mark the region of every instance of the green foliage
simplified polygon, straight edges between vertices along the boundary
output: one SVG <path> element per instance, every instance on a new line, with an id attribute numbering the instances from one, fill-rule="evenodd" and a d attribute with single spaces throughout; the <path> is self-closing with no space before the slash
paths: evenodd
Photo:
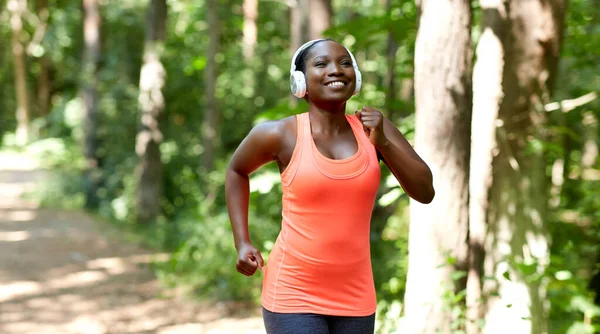
<path id="1" fill-rule="evenodd" d="M 289 12 L 285 1 L 259 1 L 258 38 L 254 58 L 244 59 L 242 52 L 242 0 L 220 0 L 219 17 L 221 31 L 217 56 L 218 74 L 215 91 L 222 120 L 216 167 L 212 172 L 200 171 L 199 161 L 204 149 L 201 140 L 201 124 L 204 117 L 206 54 L 209 38 L 204 1 L 169 0 L 168 32 L 162 61 L 168 74 L 164 92 L 167 107 L 160 120 L 165 139 L 160 148 L 164 166 L 162 216 L 153 224 L 141 227 L 133 223 L 135 207 L 135 137 L 139 126 L 138 87 L 142 58 L 147 0 L 109 0 L 102 2 L 101 59 L 98 73 L 100 98 L 98 128 L 102 175 L 100 214 L 147 246 L 172 252 L 169 262 L 156 264 L 158 276 L 169 286 L 186 288 L 194 295 L 202 298 L 259 300 L 261 273 L 249 278 L 235 272 L 236 255 L 224 197 L 225 168 L 234 150 L 254 124 L 306 111 L 306 103 L 300 99 L 294 106 L 289 101 Z M 600 181 L 581 165 L 587 126 L 582 123 L 586 114 L 600 120 L 600 102 L 596 101 L 566 113 L 550 112 L 546 142 L 532 140 L 527 143 L 530 150 L 547 154 L 547 176 L 551 175 L 554 161 L 564 160 L 565 171 L 558 204 L 551 209 L 548 222 L 553 241 L 549 268 L 539 274 L 536 264 L 513 260 L 506 279 L 515 279 L 513 273 L 533 282 L 547 281 L 552 333 L 591 333 L 599 330 L 600 316 L 588 281 L 600 270 L 596 265 L 600 256 Z M 81 73 L 82 28 L 80 2 L 49 0 L 49 26 L 38 47 L 27 55 L 28 79 L 32 109 L 32 144 L 25 149 L 57 172 L 37 195 L 47 207 L 80 208 L 84 203 L 83 172 L 85 165 L 81 149 L 83 125 L 78 87 Z M 367 105 L 386 111 L 387 105 L 399 111 L 392 119 L 409 140 L 413 139 L 414 117 L 412 101 L 388 100 L 384 79 L 391 70 L 399 88 L 403 79 L 412 77 L 418 13 L 414 1 L 392 0 L 389 11 L 378 1 L 334 1 L 333 25 L 324 34 L 345 44 L 356 54 L 363 76 L 363 91 L 347 103 L 348 113 Z M 385 171 L 375 213 L 372 223 L 371 253 L 378 298 L 377 332 L 390 333 L 401 328 L 402 308 L 408 262 L 408 198 Z M 557 101 L 581 96 L 600 87 L 600 63 L 597 56 L 600 49 L 600 8 L 594 1 L 570 0 L 562 57 L 554 96 Z M 281 191 L 276 164 L 271 164 L 252 174 L 249 215 L 251 239 L 267 259 L 281 225 Z M 0 71 L 0 137 L 6 147 L 13 144 L 16 106 L 11 48 L 0 48 L 0 62 L 7 71 Z M 49 58 L 52 87 L 50 114 L 38 115 L 37 84 L 42 56 Z M 457 315 L 453 329 L 458 333 L 464 325 L 464 292 L 448 288 L 444 302 Z M 0 38 L 9 42 L 11 31 L 7 11 L 3 6 L 0 12 Z M 397 45 L 395 68 L 388 68 L 386 56 L 389 33 Z M 478 38 L 480 10 L 474 0 L 473 44 Z M 25 23 L 24 43 L 29 43 L 37 27 L 30 20 Z M 452 279 L 464 279 L 464 272 L 456 272 Z"/>

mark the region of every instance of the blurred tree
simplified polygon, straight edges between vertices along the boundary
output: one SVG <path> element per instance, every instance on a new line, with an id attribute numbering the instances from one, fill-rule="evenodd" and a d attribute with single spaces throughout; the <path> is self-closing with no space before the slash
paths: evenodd
<path id="1" fill-rule="evenodd" d="M 308 41 L 309 11 L 309 0 L 297 0 L 292 2 L 290 8 L 290 55 L 293 55 L 301 45 Z M 290 107 L 295 107 L 297 104 L 297 98 L 292 95 L 289 95 L 290 103 Z"/>
<path id="2" fill-rule="evenodd" d="M 84 154 L 86 161 L 86 208 L 96 208 L 99 204 L 98 191 L 100 187 L 102 177 L 101 168 L 101 159 L 98 154 L 98 130 L 99 98 L 98 87 L 99 83 L 98 72 L 101 48 L 100 28 L 101 24 L 101 19 L 98 0 L 83 0 L 83 33 L 84 43 L 80 89 L 83 102 L 84 130 L 83 147 Z"/>
<path id="3" fill-rule="evenodd" d="M 393 121 L 394 113 L 394 102 L 396 98 L 395 72 L 394 70 L 396 66 L 396 54 L 398 46 L 395 40 L 394 31 L 391 26 L 388 27 L 387 46 L 386 54 L 387 66 L 387 70 L 385 76 L 386 95 L 385 96 L 385 105 L 387 114 L 387 118 Z M 386 12 L 391 16 L 392 0 L 385 0 L 385 4 Z"/>
<path id="4" fill-rule="evenodd" d="M 148 6 L 143 62 L 141 67 L 139 87 L 140 91 L 138 100 L 141 113 L 141 127 L 136 139 L 136 152 L 138 156 L 138 164 L 136 170 L 137 187 L 136 198 L 136 216 L 139 223 L 146 224 L 156 219 L 161 211 L 161 205 L 163 174 L 160 145 L 163 141 L 163 134 L 161 130 L 161 116 L 164 112 L 165 106 L 164 96 L 162 91 L 165 84 L 166 70 L 161 62 L 166 34 L 167 7 L 166 0 L 151 0 Z"/>
<path id="5" fill-rule="evenodd" d="M 244 57 L 246 60 L 250 59 L 254 56 L 254 52 L 257 40 L 257 29 L 258 7 L 258 0 L 244 0 L 243 7 L 244 18 L 243 31 L 243 47 Z"/>
<path id="6" fill-rule="evenodd" d="M 206 19 L 209 31 L 209 46 L 207 52 L 206 66 L 204 70 L 205 92 L 205 100 L 204 119 L 202 129 L 202 143 L 203 147 L 202 166 L 205 172 L 209 172 L 213 170 L 216 157 L 216 151 L 220 144 L 219 140 L 220 136 L 221 116 L 218 109 L 216 93 L 217 77 L 217 64 L 216 57 L 219 51 L 219 46 L 220 30 L 218 18 L 218 1 L 206 1 Z"/>
<path id="7" fill-rule="evenodd" d="M 310 21 L 309 28 L 308 37 L 310 40 L 324 37 L 323 36 L 322 33 L 331 26 L 333 11 L 332 7 L 331 0 L 309 0 L 309 23 Z"/>
<path id="8" fill-rule="evenodd" d="M 469 147 L 471 111 L 471 9 L 469 0 L 423 0 L 418 2 L 420 7 L 419 29 L 416 42 L 415 59 L 415 95 L 416 99 L 415 148 L 429 165 L 433 173 L 436 196 L 432 203 L 425 205 L 412 201 L 410 214 L 409 263 L 405 299 L 405 310 L 409 333 L 449 333 L 457 316 L 450 299 L 444 296 L 460 295 L 465 286 L 464 271 L 467 266 Z"/>
<path id="9" fill-rule="evenodd" d="M 48 54 L 48 50 L 43 50 L 43 54 L 39 58 L 39 73 L 37 87 L 37 91 L 39 114 L 40 116 L 44 116 L 48 114 L 50 106 L 51 83 L 50 70 L 50 58 Z M 30 44 L 32 49 L 40 45 L 46 33 L 48 24 L 49 15 L 48 0 L 38 0 L 37 5 L 37 10 L 39 21 L 35 33 L 39 35 L 38 40 L 34 40 L 35 44 Z"/>
<path id="10" fill-rule="evenodd" d="M 481 263 L 474 267 L 472 278 L 477 290 L 482 283 L 477 277 L 495 277 L 483 284 L 484 303 L 478 313 L 486 309 L 484 333 L 490 333 L 499 328 L 518 333 L 548 333 L 545 302 L 546 297 L 543 274 L 549 262 L 549 238 L 546 220 L 547 191 L 543 148 L 545 121 L 544 105 L 549 101 L 559 57 L 567 0 L 533 1 L 481 1 L 483 13 L 483 34 L 477 49 L 477 62 L 474 72 L 474 102 L 471 187 L 471 237 L 477 244 L 472 247 L 485 248 L 484 270 L 479 270 Z M 474 295 L 469 298 L 473 306 L 477 307 L 475 300 L 480 296 Z"/>
<path id="11" fill-rule="evenodd" d="M 28 142 L 30 113 L 29 100 L 29 95 L 27 81 L 27 73 L 23 40 L 23 17 L 27 9 L 27 0 L 8 0 L 7 7 L 10 14 L 10 23 L 12 31 L 12 50 L 15 76 L 14 83 L 16 89 L 17 104 L 16 117 L 17 121 L 16 138 L 16 144 L 20 146 L 24 145 Z"/>

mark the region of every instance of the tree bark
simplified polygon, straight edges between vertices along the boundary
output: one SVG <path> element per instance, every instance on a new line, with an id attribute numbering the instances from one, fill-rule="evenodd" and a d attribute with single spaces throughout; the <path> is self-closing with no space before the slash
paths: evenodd
<path id="1" fill-rule="evenodd" d="M 136 152 L 138 156 L 138 164 L 136 170 L 137 183 L 136 202 L 136 217 L 139 224 L 148 224 L 157 218 L 161 211 L 160 201 L 162 196 L 162 167 L 160 145 L 163 141 L 163 135 L 161 129 L 161 116 L 164 112 L 165 102 L 162 91 L 165 84 L 166 71 L 161 61 L 166 33 L 167 7 L 166 0 L 152 0 L 148 8 L 145 43 L 143 61 L 140 76 L 140 82 L 139 105 L 141 113 L 141 128 L 136 139 Z"/>
<path id="2" fill-rule="evenodd" d="M 309 39 L 314 39 L 323 38 L 323 31 L 330 27 L 333 13 L 332 7 L 331 0 L 309 0 L 310 11 L 309 20 L 310 24 L 309 29 Z"/>
<path id="3" fill-rule="evenodd" d="M 25 56 L 24 47 L 21 40 L 22 36 L 23 25 L 22 18 L 27 8 L 27 0 L 10 0 L 6 3 L 10 14 L 10 21 L 12 32 L 12 51 L 14 63 L 15 85 L 17 104 L 16 116 L 17 124 L 15 140 L 18 146 L 23 146 L 28 142 L 30 113 L 29 102 L 29 94 L 27 85 L 26 74 Z"/>
<path id="4" fill-rule="evenodd" d="M 98 145 L 97 128 L 98 108 L 98 84 L 97 73 L 100 56 L 100 32 L 101 18 L 99 8 L 98 0 L 83 0 L 84 45 L 81 80 L 82 84 L 81 93 L 83 101 L 84 127 L 84 136 L 83 141 L 84 151 L 84 155 L 87 162 L 86 167 L 86 208 L 94 208 L 98 206 L 99 201 L 97 192 L 100 186 L 101 181 L 100 160 L 97 153 Z"/>
<path id="5" fill-rule="evenodd" d="M 217 5 L 216 1 L 207 1 L 207 22 L 209 26 L 209 35 L 210 39 L 207 57 L 207 64 L 205 70 L 205 99 L 206 107 L 204 113 L 204 123 L 202 128 L 203 142 L 204 149 L 202 163 L 205 172 L 213 171 L 214 166 L 216 149 L 219 145 L 220 141 L 220 131 L 221 117 L 217 107 L 216 89 L 217 73 L 217 64 L 215 58 L 218 52 L 220 29 L 218 25 L 218 18 Z"/>
<path id="6" fill-rule="evenodd" d="M 244 18 L 243 31 L 243 49 L 244 56 L 246 60 L 251 59 L 254 55 L 254 50 L 256 45 L 257 39 L 257 28 L 256 21 L 258 17 L 258 0 L 244 0 L 243 7 Z"/>
<path id="7" fill-rule="evenodd" d="M 405 301 L 405 313 L 408 327 L 406 333 L 449 333 L 455 319 L 449 309 L 452 305 L 445 295 L 463 290 L 467 279 L 453 280 L 453 273 L 467 270 L 468 195 L 471 107 L 471 15 L 470 0 L 421 0 L 420 4 L 420 20 L 415 53 L 415 89 L 416 105 L 415 148 L 429 165 L 433 173 L 436 196 L 431 204 L 425 205 L 411 200 L 411 216 L 409 240 L 409 265 Z"/>
<path id="8" fill-rule="evenodd" d="M 547 200 L 545 162 L 539 144 L 544 140 L 543 127 L 545 120 L 544 105 L 549 99 L 558 61 L 567 0 L 498 1 L 481 0 L 483 14 L 483 34 L 477 50 L 477 63 L 474 70 L 474 110 L 470 189 L 471 193 L 471 251 L 475 252 L 485 250 L 485 258 L 481 267 L 481 255 L 473 253 L 469 281 L 469 315 L 472 319 L 485 318 L 483 333 L 548 333 L 544 282 L 540 277 L 549 261 L 549 237 L 545 223 Z M 495 279 L 481 282 L 483 276 Z M 482 305 L 477 302 L 479 296 L 484 299 Z M 477 333 L 473 328 L 470 333 Z"/>
<path id="9" fill-rule="evenodd" d="M 479 333 L 481 329 L 477 321 L 484 316 L 481 301 L 482 295 L 483 263 L 485 252 L 484 246 L 486 226 L 486 214 L 488 206 L 488 194 L 492 180 L 492 162 L 494 153 L 488 148 L 496 147 L 495 124 L 502 99 L 502 68 L 505 52 L 504 47 L 508 21 L 508 11 L 506 0 L 480 0 L 482 11 L 482 33 L 476 49 L 477 57 L 473 72 L 473 85 L 474 89 L 473 100 L 472 133 L 470 175 L 469 246 L 469 267 L 467 287 L 467 333 L 472 334 Z"/>

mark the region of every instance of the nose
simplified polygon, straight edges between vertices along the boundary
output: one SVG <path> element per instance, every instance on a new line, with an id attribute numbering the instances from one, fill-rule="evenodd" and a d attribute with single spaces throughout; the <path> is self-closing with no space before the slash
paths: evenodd
<path id="1" fill-rule="evenodd" d="M 328 75 L 331 76 L 339 76 L 343 74 L 343 71 L 341 65 L 335 62 L 331 62 L 328 71 Z"/>

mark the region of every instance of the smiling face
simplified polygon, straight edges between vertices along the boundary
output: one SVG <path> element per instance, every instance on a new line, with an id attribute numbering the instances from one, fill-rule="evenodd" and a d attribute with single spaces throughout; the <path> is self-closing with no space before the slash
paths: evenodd
<path id="1" fill-rule="evenodd" d="M 310 51 L 306 60 L 305 71 L 307 94 L 308 100 L 314 102 L 345 102 L 352 96 L 356 85 L 355 81 L 356 75 L 353 67 L 352 60 L 347 50 L 341 45 L 333 41 L 325 41 L 316 44 Z"/>

